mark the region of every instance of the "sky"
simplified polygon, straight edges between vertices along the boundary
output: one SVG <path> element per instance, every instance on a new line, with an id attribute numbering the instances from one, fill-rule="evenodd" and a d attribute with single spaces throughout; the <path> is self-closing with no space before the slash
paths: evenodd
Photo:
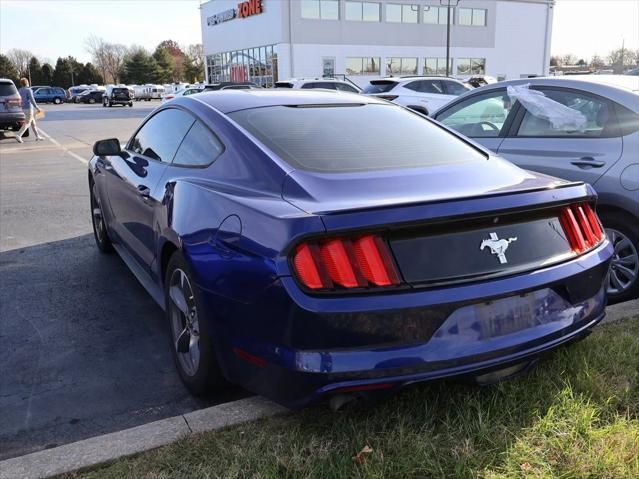
<path id="1" fill-rule="evenodd" d="M 0 49 L 3 53 L 12 48 L 20 48 L 30 50 L 40 58 L 54 63 L 58 56 L 72 55 L 82 62 L 91 61 L 85 46 L 85 39 L 92 34 L 114 43 L 137 44 L 151 50 L 164 39 L 172 39 L 183 45 L 201 42 L 199 0 L 0 0 Z M 621 47 L 624 38 L 626 48 L 639 49 L 639 0 L 557 0 L 554 12 L 552 54 L 573 54 L 580 58 L 589 59 L 595 54 L 605 57 L 610 50 Z M 459 0 L 466 5 L 476 0 Z"/>

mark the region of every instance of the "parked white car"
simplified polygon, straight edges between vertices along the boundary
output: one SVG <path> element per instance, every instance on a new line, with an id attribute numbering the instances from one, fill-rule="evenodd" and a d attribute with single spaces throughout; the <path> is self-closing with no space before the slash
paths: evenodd
<path id="1" fill-rule="evenodd" d="M 393 77 L 376 80 L 371 80 L 369 85 L 365 87 L 362 93 L 372 96 L 379 97 L 410 108 L 427 115 L 443 106 L 471 88 L 463 83 L 453 78 L 443 77 L 409 76 L 411 77 Z"/>
<path id="2" fill-rule="evenodd" d="M 177 91 L 169 93 L 165 93 L 162 97 L 162 103 L 169 101 L 177 97 L 182 96 L 186 96 L 205 91 L 204 90 L 203 85 L 195 85 L 191 86 L 188 86 Z"/>
<path id="3" fill-rule="evenodd" d="M 349 92 L 350 93 L 360 93 L 361 89 L 353 83 L 333 78 L 310 78 L 296 79 L 295 78 L 286 80 L 275 82 L 275 88 L 306 89 L 326 89 Z"/>

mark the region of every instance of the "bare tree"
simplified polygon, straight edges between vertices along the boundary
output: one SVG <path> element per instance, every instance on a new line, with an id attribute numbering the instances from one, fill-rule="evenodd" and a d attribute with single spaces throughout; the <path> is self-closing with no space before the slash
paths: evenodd
<path id="1" fill-rule="evenodd" d="M 85 49 L 91 54 L 93 62 L 101 73 L 105 83 L 108 83 L 109 78 L 107 76 L 106 42 L 101 38 L 92 35 L 85 40 Z"/>
<path id="2" fill-rule="evenodd" d="M 566 66 L 574 65 L 576 64 L 578 59 L 577 58 L 574 54 L 564 54 L 566 55 L 562 55 L 560 61 L 561 61 L 561 65 Z"/>
<path id="3" fill-rule="evenodd" d="M 15 68 L 18 72 L 20 76 L 28 76 L 28 66 L 30 61 L 35 55 L 31 52 L 27 50 L 17 49 L 10 49 L 6 54 L 10 62 Z"/>
<path id="4" fill-rule="evenodd" d="M 600 56 L 596 55 L 594 55 L 591 60 L 590 63 L 590 67 L 596 70 L 599 70 L 605 67 L 605 62 Z"/>
<path id="5" fill-rule="evenodd" d="M 87 50 L 91 55 L 94 63 L 100 71 L 104 79 L 105 83 L 118 83 L 122 72 L 126 55 L 128 51 L 126 45 L 109 43 L 103 39 L 92 35 L 85 40 L 85 46 Z"/>
<path id="6" fill-rule="evenodd" d="M 186 53 L 195 67 L 202 68 L 204 62 L 204 58 L 203 45 L 201 44 L 191 44 L 186 49 Z"/>

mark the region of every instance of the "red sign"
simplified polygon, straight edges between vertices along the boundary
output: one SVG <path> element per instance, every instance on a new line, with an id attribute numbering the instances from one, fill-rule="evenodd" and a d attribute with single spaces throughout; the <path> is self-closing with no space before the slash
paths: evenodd
<path id="1" fill-rule="evenodd" d="M 262 0 L 248 0 L 238 4 L 237 11 L 237 17 L 243 18 L 254 15 L 259 14 L 263 12 Z"/>

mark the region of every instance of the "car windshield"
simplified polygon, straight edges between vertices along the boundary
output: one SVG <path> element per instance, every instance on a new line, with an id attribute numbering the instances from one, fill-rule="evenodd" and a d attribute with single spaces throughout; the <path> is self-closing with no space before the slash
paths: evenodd
<path id="1" fill-rule="evenodd" d="M 364 88 L 362 93 L 367 94 L 381 93 L 385 93 L 391 91 L 397 84 L 397 82 L 390 80 L 375 80 L 370 82 L 370 84 Z"/>
<path id="2" fill-rule="evenodd" d="M 277 106 L 250 109 L 233 112 L 229 116 L 280 157 L 296 168 L 328 172 L 429 166 L 482 160 L 486 158 L 482 153 L 443 129 L 415 114 L 393 105 L 365 104 Z"/>

